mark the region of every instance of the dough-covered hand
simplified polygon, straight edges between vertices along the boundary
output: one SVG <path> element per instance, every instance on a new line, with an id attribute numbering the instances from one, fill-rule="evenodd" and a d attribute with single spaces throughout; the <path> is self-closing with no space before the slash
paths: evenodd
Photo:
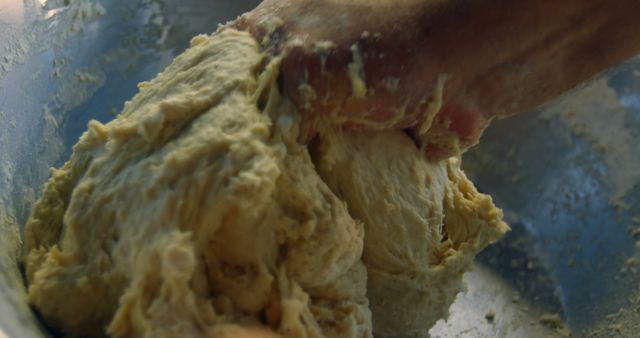
<path id="1" fill-rule="evenodd" d="M 276 55 L 283 55 L 281 81 L 282 88 L 303 113 L 302 140 L 309 140 L 322 125 L 342 125 L 353 128 L 382 129 L 406 129 L 432 159 L 441 159 L 457 153 L 476 143 L 489 120 L 534 108 L 606 69 L 627 59 L 640 52 L 640 20 L 636 19 L 635 0 L 606 1 L 462 0 L 266 0 L 255 10 L 236 21 L 233 26 L 249 30 Z"/>

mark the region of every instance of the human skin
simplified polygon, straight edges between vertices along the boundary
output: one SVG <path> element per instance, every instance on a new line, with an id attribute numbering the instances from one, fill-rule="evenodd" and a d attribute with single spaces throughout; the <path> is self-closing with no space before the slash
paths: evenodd
<path id="1" fill-rule="evenodd" d="M 636 0 L 563 0 L 557 1 L 515 0 L 266 0 L 253 11 L 232 23 L 236 28 L 247 29 L 260 41 L 269 36 L 264 45 L 274 55 L 283 55 L 280 83 L 285 94 L 297 105 L 303 116 L 301 142 L 314 138 L 318 122 L 337 112 L 347 128 L 372 128 L 365 121 L 375 122 L 378 129 L 405 129 L 433 161 L 445 158 L 474 145 L 492 118 L 507 116 L 536 108 L 603 71 L 640 53 L 640 21 L 636 16 L 640 5 Z M 353 62 L 353 45 L 362 55 L 364 78 L 369 92 L 364 97 L 353 94 L 348 65 Z M 444 75 L 446 79 L 443 95 L 443 105 L 427 131 L 423 130 L 428 105 L 438 79 Z M 300 84 L 309 84 L 319 99 L 309 102 L 300 89 Z M 333 44 L 330 53 L 318 53 L 316 42 L 329 41 Z M 282 26 L 272 31 L 263 23 L 274 17 L 282 19 Z M 387 79 L 397 80 L 397 86 L 389 87 Z M 298 44 L 289 44 L 298 38 Z"/>

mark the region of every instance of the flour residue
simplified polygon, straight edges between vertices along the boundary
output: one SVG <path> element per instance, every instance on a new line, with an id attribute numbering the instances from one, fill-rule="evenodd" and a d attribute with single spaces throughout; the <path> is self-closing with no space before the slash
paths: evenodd
<path id="1" fill-rule="evenodd" d="M 620 209 L 627 209 L 631 206 L 624 200 L 628 193 L 637 186 L 640 181 L 640 146 L 638 130 L 633 124 L 634 117 L 632 111 L 620 105 L 616 92 L 607 83 L 607 79 L 603 78 L 593 82 L 581 89 L 577 95 L 567 95 L 542 115 L 547 117 L 558 116 L 565 122 L 575 135 L 587 141 L 595 152 L 600 155 L 607 167 L 607 174 L 605 181 L 611 191 L 610 200 L 611 204 Z"/>
<path id="2" fill-rule="evenodd" d="M 106 81 L 106 76 L 101 68 L 94 66 L 92 67 L 83 67 L 77 70 L 64 79 L 57 91 L 52 97 L 52 103 L 57 107 L 64 111 L 69 111 L 83 103 L 92 96 L 99 89 L 103 86 Z"/>
<path id="3" fill-rule="evenodd" d="M 24 8 L 22 15 L 26 24 L 9 27 L 11 32 L 7 34 L 4 43 L 0 43 L 3 55 L 0 59 L 0 78 L 15 66 L 23 63 L 32 55 L 44 51 L 53 45 L 64 46 L 67 41 L 78 33 L 83 32 L 89 24 L 94 22 L 105 15 L 106 11 L 100 3 L 95 1 L 50 0 L 41 4 L 32 5 Z"/>
<path id="4" fill-rule="evenodd" d="M 635 337 L 640 330 L 640 321 L 638 321 L 638 309 L 640 309 L 640 287 L 636 287 L 635 289 L 631 289 L 628 298 L 627 297 L 629 306 L 619 309 L 609 314 L 593 327 L 595 328 L 586 332 L 585 336 L 588 338 L 613 337 Z"/>
<path id="5" fill-rule="evenodd" d="M 84 30 L 86 25 L 105 15 L 105 9 L 99 3 L 90 1 L 74 1 L 70 3 L 74 6 L 69 6 L 71 11 L 70 16 L 71 19 L 64 34 L 69 36 L 77 32 L 80 32 Z"/>

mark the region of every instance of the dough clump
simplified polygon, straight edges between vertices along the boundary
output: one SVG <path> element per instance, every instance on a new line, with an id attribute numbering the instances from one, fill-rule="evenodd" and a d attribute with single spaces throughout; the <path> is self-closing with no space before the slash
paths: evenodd
<path id="1" fill-rule="evenodd" d="M 508 228 L 489 196 L 478 193 L 460 169 L 457 158 L 431 164 L 403 132 L 350 132 L 327 128 L 310 147 L 297 143 L 298 112 L 277 90 L 277 58 L 263 68 L 265 58 L 258 43 L 247 33 L 225 28 L 208 37 L 201 36 L 163 72 L 142 87 L 117 118 L 106 124 L 91 122 L 64 167 L 54 170 L 25 227 L 25 260 L 29 301 L 52 328 L 67 336 L 156 337 L 220 337 L 248 327 L 266 327 L 286 337 L 371 337 L 373 331 L 385 337 L 426 336 L 429 328 L 440 318 L 446 317 L 449 305 L 462 287 L 461 277 L 478 251 L 501 236 Z"/>

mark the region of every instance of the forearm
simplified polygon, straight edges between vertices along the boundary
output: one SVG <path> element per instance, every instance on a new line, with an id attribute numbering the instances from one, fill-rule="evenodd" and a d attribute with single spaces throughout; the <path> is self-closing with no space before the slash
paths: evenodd
<path id="1" fill-rule="evenodd" d="M 469 3 L 478 3 L 477 8 L 470 9 L 467 17 L 461 16 L 458 22 L 459 46 L 452 46 L 451 57 L 441 67 L 455 72 L 455 68 L 473 58 L 478 58 L 472 64 L 473 69 L 465 69 L 459 76 L 461 90 L 452 94 L 451 100 L 458 99 L 488 115 L 507 115 L 535 108 L 603 71 L 640 53 L 640 21 L 637 16 L 640 5 L 636 0 L 621 0 L 615 1 L 595 0 L 589 1 L 575 0 L 553 1 L 525 0 L 516 1 L 501 0 L 497 1 L 465 1 Z"/>
<path id="2" fill-rule="evenodd" d="M 635 0 L 556 0 L 332 0 L 267 0 L 253 13 L 238 21 L 236 25 L 249 29 L 262 41 L 266 33 L 273 33 L 265 47 L 280 53 L 286 50 L 282 66 L 281 84 L 285 92 L 303 112 L 307 126 L 307 136 L 312 138 L 315 122 L 328 123 L 335 114 L 341 123 L 352 127 L 411 128 L 418 143 L 428 146 L 430 134 L 439 137 L 448 133 L 459 140 L 461 150 L 475 143 L 490 119 L 497 115 L 507 115 L 531 109 L 544 103 L 604 70 L 640 53 L 640 20 L 636 19 L 640 4 Z M 444 74 L 446 79 L 439 116 L 431 121 L 429 114 L 437 92 L 434 88 Z M 361 60 L 362 79 L 367 91 L 363 94 L 354 92 L 352 64 L 357 61 L 355 51 Z M 282 25 L 275 31 L 265 30 L 261 22 L 270 17 L 282 19 Z M 329 51 L 316 48 L 319 42 L 329 42 Z M 444 149 L 437 157 L 452 155 L 453 149 Z M 315 96 L 307 96 L 309 87 L 314 90 Z M 431 129 L 424 133 L 425 126 Z"/>

